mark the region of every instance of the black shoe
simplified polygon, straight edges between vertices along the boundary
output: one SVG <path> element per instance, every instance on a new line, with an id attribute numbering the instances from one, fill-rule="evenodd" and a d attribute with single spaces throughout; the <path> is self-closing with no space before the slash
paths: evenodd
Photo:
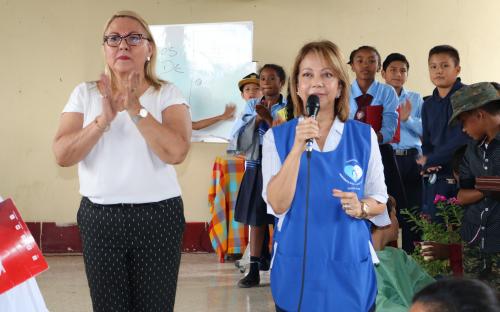
<path id="1" fill-rule="evenodd" d="M 238 286 L 241 288 L 249 288 L 257 286 L 260 284 L 260 277 L 258 274 L 254 276 L 250 275 L 252 274 L 247 274 L 246 276 L 238 281 Z"/>
<path id="2" fill-rule="evenodd" d="M 226 254 L 225 256 L 225 260 L 229 262 L 231 262 L 239 260 L 242 258 L 242 254 L 240 253 L 236 254 Z"/>

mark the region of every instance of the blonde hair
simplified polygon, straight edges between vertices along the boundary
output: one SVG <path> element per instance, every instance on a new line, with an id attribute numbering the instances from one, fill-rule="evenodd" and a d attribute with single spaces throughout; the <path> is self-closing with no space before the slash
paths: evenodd
<path id="1" fill-rule="evenodd" d="M 135 12 L 131 11 L 118 11 L 106 22 L 103 33 L 103 38 L 110 24 L 116 19 L 119 18 L 129 18 L 137 21 L 141 25 L 145 32 L 152 49 L 152 53 L 150 57 L 150 60 L 145 62 L 144 66 L 144 70 L 145 80 L 152 86 L 157 90 L 166 82 L 158 78 L 155 71 L 156 67 L 157 51 L 156 44 L 149 28 L 148 24 L 140 15 Z M 115 89 L 116 85 L 116 78 L 108 64 L 105 61 L 105 74 L 110 77 L 111 84 Z"/>
<path id="2" fill-rule="evenodd" d="M 301 48 L 295 59 L 290 78 L 290 92 L 292 99 L 295 117 L 305 115 L 304 104 L 300 97 L 297 95 L 298 87 L 298 77 L 301 63 L 308 53 L 314 53 L 325 60 L 328 65 L 331 66 L 334 74 L 339 80 L 339 84 L 341 88 L 341 92 L 340 97 L 335 99 L 334 108 L 334 115 L 344 122 L 348 119 L 349 113 L 349 94 L 350 86 L 347 66 L 339 49 L 333 42 L 325 40 L 308 43 Z"/>

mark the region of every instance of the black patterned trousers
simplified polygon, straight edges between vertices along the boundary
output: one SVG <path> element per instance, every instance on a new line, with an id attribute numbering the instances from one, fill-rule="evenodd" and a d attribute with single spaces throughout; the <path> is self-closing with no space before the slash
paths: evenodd
<path id="1" fill-rule="evenodd" d="M 83 196 L 77 216 L 77 220 L 82 240 L 85 268 L 94 311 L 99 312 L 136 312 L 173 311 L 180 260 L 181 243 L 185 224 L 182 199 L 177 197 L 155 203 L 102 205 L 92 203 L 88 198 Z"/>

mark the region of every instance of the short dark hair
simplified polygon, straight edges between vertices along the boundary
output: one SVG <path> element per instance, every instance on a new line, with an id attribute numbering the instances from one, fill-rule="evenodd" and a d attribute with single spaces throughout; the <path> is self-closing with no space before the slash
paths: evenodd
<path id="1" fill-rule="evenodd" d="M 286 74 L 284 69 L 280 65 L 272 64 L 265 64 L 259 71 L 259 76 L 264 69 L 270 69 L 274 70 L 280 79 L 281 82 L 285 82 L 286 78 Z"/>
<path id="2" fill-rule="evenodd" d="M 429 50 L 428 61 L 430 60 L 431 56 L 432 56 L 436 54 L 446 54 L 450 56 L 454 61 L 456 66 L 460 65 L 460 59 L 458 50 L 453 47 L 449 45 L 438 45 Z"/>
<path id="3" fill-rule="evenodd" d="M 374 52 L 377 56 L 378 60 L 377 62 L 378 66 L 377 70 L 380 70 L 381 66 L 381 58 L 380 54 L 376 48 L 372 46 L 371 46 L 363 45 L 365 46 L 361 46 L 354 50 L 350 53 L 348 65 L 352 65 L 355 56 L 359 51 L 364 50 L 368 50 Z"/>
<path id="4" fill-rule="evenodd" d="M 492 115 L 496 115 L 500 113 L 500 100 L 495 100 L 490 102 L 489 102 L 478 108 L 482 110 L 483 110 Z"/>
<path id="5" fill-rule="evenodd" d="M 382 67 L 382 68 L 385 72 L 387 68 L 392 62 L 399 61 L 400 61 L 406 64 L 407 69 L 409 70 L 410 65 L 407 59 L 403 54 L 397 53 L 390 53 L 383 62 Z"/>
<path id="6" fill-rule="evenodd" d="M 418 302 L 426 306 L 428 312 L 451 312 L 470 311 L 493 312 L 500 312 L 500 303 L 494 290 L 483 282 L 475 279 L 457 278 L 445 278 L 427 286 L 414 295 L 412 303 Z"/>

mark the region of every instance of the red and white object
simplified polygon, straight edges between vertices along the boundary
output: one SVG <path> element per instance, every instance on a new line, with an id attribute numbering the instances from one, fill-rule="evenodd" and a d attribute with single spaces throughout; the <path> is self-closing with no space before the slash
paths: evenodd
<path id="1" fill-rule="evenodd" d="M 1 294 L 46 270 L 48 266 L 39 248 L 16 207 L 10 198 L 0 203 L 0 294 Z"/>

